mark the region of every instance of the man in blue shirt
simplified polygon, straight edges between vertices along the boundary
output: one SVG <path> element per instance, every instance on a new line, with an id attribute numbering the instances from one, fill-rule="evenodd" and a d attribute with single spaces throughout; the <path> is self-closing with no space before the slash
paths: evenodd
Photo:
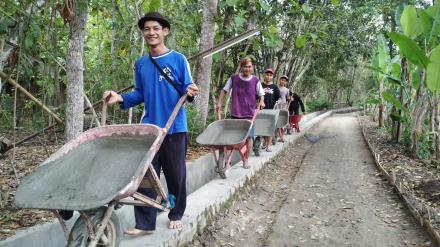
<path id="1" fill-rule="evenodd" d="M 144 102 L 144 112 L 141 122 L 156 125 L 163 128 L 166 123 L 182 93 L 192 97 L 198 93 L 198 88 L 192 81 L 189 64 L 185 56 L 173 50 L 168 49 L 165 45 L 165 37 L 170 33 L 170 24 L 162 15 L 156 12 L 149 12 L 138 21 L 138 25 L 146 42 L 150 49 L 150 55 L 163 71 L 174 82 L 175 87 L 163 76 L 155 66 L 148 55 L 138 59 L 136 63 L 136 86 L 132 92 L 120 95 L 113 91 L 104 92 L 103 98 L 109 97 L 108 104 L 120 103 L 121 108 L 126 109 Z M 169 229 L 181 229 L 183 224 L 181 220 L 186 207 L 186 165 L 185 161 L 187 145 L 187 123 L 185 110 L 181 108 L 178 113 L 175 120 L 161 146 L 152 163 L 159 177 L 161 167 L 166 179 L 169 194 L 174 195 L 176 199 L 174 208 L 170 210 L 168 216 L 170 220 Z M 157 210 L 153 208 L 136 206 L 134 210 L 136 222 L 135 228 L 125 231 L 127 235 L 141 235 L 150 234 L 155 230 Z M 139 192 L 152 198 L 156 198 L 156 192 L 150 188 L 139 188 Z"/>

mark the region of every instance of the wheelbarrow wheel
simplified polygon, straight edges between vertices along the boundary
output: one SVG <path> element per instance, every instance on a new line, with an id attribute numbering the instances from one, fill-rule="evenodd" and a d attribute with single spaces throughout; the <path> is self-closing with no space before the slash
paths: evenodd
<path id="1" fill-rule="evenodd" d="M 108 242 L 107 244 L 104 244 L 101 239 L 96 246 L 118 247 L 123 235 L 122 228 L 119 221 L 117 215 L 113 212 L 108 222 L 105 230 L 103 235 L 105 235 Z M 89 234 L 87 229 L 87 225 L 83 218 L 79 217 L 75 223 L 70 233 L 68 241 L 67 247 L 86 247 L 90 242 Z M 100 224 L 106 210 L 106 208 L 101 208 L 91 215 L 89 215 L 91 221 L 93 225 L 94 230 L 97 231 L 99 223 Z"/>
<path id="2" fill-rule="evenodd" d="M 224 151 L 223 150 L 219 150 L 219 155 L 217 163 L 217 165 L 216 169 L 222 179 L 226 179 L 226 168 Z"/>

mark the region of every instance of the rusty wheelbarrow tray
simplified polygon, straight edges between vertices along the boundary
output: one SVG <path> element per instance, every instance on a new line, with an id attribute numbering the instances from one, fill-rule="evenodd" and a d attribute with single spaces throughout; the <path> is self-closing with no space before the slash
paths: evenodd
<path id="1" fill-rule="evenodd" d="M 228 119 L 218 120 L 212 123 L 197 137 L 196 141 L 200 144 L 209 147 L 213 156 L 216 166 L 216 172 L 219 173 L 220 177 L 224 179 L 228 176 L 227 169 L 230 168 L 230 164 L 232 159 L 232 155 L 234 150 L 239 153 L 243 162 L 247 162 L 249 155 L 249 150 L 247 150 L 247 146 L 248 138 L 256 116 L 259 112 L 256 109 L 252 120 L 242 119 Z"/>
<path id="2" fill-rule="evenodd" d="M 98 244 L 106 246 L 118 246 L 122 235 L 122 229 L 116 215 L 113 211 L 121 204 L 154 207 L 168 212 L 171 205 L 156 173 L 151 164 L 178 112 L 186 99 L 185 95 L 180 98 L 164 128 L 149 124 L 133 125 L 115 125 L 98 127 L 85 132 L 66 144 L 45 161 L 29 175 L 22 179 L 21 183 L 16 192 L 15 203 L 19 208 L 34 208 L 51 210 L 59 220 L 68 241 L 67 246 L 94 246 Z M 60 212 L 65 212 L 75 210 L 79 211 L 80 216 L 69 233 Z M 159 195 L 155 198 L 150 198 L 136 192 L 142 181 L 142 187 L 153 188 Z M 105 126 L 107 102 L 103 102 L 102 122 Z"/>

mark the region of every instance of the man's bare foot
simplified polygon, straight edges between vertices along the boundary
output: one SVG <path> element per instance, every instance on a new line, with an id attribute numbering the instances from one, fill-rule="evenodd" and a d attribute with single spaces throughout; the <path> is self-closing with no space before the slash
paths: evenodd
<path id="1" fill-rule="evenodd" d="M 169 225 L 169 229 L 182 229 L 183 225 L 182 221 L 180 220 L 176 220 L 174 221 L 170 221 Z"/>
<path id="2" fill-rule="evenodd" d="M 243 168 L 245 169 L 249 169 L 250 167 L 248 163 L 248 160 L 244 160 L 246 161 L 243 161 Z"/>
<path id="3" fill-rule="evenodd" d="M 148 235 L 154 233 L 154 230 L 144 230 L 133 228 L 134 229 L 129 229 L 124 231 L 125 234 L 132 236 L 137 236 Z"/>

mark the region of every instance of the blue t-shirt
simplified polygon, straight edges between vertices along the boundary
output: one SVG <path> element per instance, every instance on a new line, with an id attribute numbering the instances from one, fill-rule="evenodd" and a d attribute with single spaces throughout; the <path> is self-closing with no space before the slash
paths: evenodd
<path id="1" fill-rule="evenodd" d="M 135 66 L 136 74 L 136 85 L 134 91 L 122 95 L 123 101 L 120 108 L 125 109 L 144 103 L 144 113 L 141 122 L 156 125 L 164 129 L 166 123 L 179 99 L 179 94 L 171 84 L 163 77 L 155 66 L 150 60 L 149 56 L 147 55 L 138 59 Z M 189 63 L 184 55 L 173 50 L 167 52 L 153 58 L 163 70 L 175 83 L 181 93 L 185 93 L 188 87 L 192 82 Z M 188 132 L 186 114 L 183 106 L 178 113 L 173 124 L 169 129 L 168 134 L 184 132 Z"/>

